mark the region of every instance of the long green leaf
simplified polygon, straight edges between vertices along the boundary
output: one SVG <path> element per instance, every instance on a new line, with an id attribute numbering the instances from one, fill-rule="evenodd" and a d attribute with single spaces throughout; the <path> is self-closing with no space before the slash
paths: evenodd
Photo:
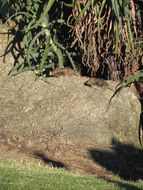
<path id="1" fill-rule="evenodd" d="M 33 18 L 33 15 L 29 14 L 25 12 L 18 12 L 16 13 L 11 16 L 10 16 L 6 22 L 6 23 L 12 18 L 18 15 L 25 15 L 25 16 Z"/>
<path id="2" fill-rule="evenodd" d="M 75 65 L 70 53 L 65 49 L 67 48 L 65 48 L 60 44 L 57 42 L 55 42 L 56 45 L 64 51 L 66 52 L 64 53 L 66 53 L 73 68 L 76 74 L 78 73 L 76 69 Z"/>
<path id="3" fill-rule="evenodd" d="M 130 42 L 132 50 L 133 52 L 134 48 L 133 39 L 133 35 L 131 30 L 131 26 L 129 20 L 127 22 L 129 34 Z"/>
<path id="4" fill-rule="evenodd" d="M 45 22 L 45 18 L 47 18 L 48 13 L 52 6 L 55 1 L 56 0 L 49 0 L 49 1 L 46 5 L 45 3 L 44 9 L 39 19 L 38 21 L 37 19 L 37 21 L 33 26 L 26 29 L 26 31 L 30 30 L 34 28 L 36 28 L 44 22 Z"/>
<path id="5" fill-rule="evenodd" d="M 98 28 L 100 25 L 100 17 L 102 13 L 104 6 L 106 2 L 106 0 L 103 0 L 102 3 L 101 8 L 99 12 L 98 21 Z"/>
<path id="6" fill-rule="evenodd" d="M 118 25 L 119 27 L 117 20 L 116 21 L 116 39 L 115 50 L 115 54 L 116 56 L 118 52 L 118 48 L 119 38 L 119 30 Z"/>
<path id="7" fill-rule="evenodd" d="M 123 8 L 122 6 L 123 10 L 124 10 L 128 3 L 130 3 L 131 0 L 123 0 Z"/>
<path id="8" fill-rule="evenodd" d="M 49 46 L 49 38 L 47 38 L 46 43 L 45 49 L 43 54 L 42 57 L 41 61 L 38 68 L 39 69 L 38 74 L 39 76 L 42 75 L 44 67 L 44 65 L 46 62 L 47 56 L 48 58 Z"/>
<path id="9" fill-rule="evenodd" d="M 112 2 L 113 9 L 117 20 L 120 26 L 122 38 L 125 44 L 125 41 L 123 33 L 123 29 L 121 21 L 119 15 L 119 5 L 117 1 L 118 0 L 111 0 Z"/>
<path id="10" fill-rule="evenodd" d="M 69 3 L 61 2 L 67 7 L 72 7 L 73 8 L 74 7 L 74 3 Z"/>
<path id="11" fill-rule="evenodd" d="M 91 4 L 92 3 L 91 0 L 89 0 L 86 4 L 85 6 L 78 16 L 74 23 L 74 25 L 76 25 L 82 16 L 84 14 Z"/>
<path id="12" fill-rule="evenodd" d="M 143 72 L 139 72 L 141 73 L 138 73 L 134 75 L 130 75 L 127 79 L 125 78 L 123 82 L 121 84 L 119 88 L 119 89 L 118 93 L 126 87 L 133 82 L 134 82 L 134 80 L 138 78 L 143 77 Z"/>
<path id="13" fill-rule="evenodd" d="M 128 8 L 126 7 L 124 7 L 124 10 L 123 8 L 125 17 L 127 23 L 129 36 L 130 41 L 128 42 L 130 47 L 131 44 L 131 48 L 133 52 L 134 49 L 133 38 L 132 30 L 131 32 L 131 27 L 132 27 L 130 23 L 131 18 L 131 14 Z M 131 2 L 128 0 L 127 1 L 125 5 L 127 5 L 127 3 Z"/>

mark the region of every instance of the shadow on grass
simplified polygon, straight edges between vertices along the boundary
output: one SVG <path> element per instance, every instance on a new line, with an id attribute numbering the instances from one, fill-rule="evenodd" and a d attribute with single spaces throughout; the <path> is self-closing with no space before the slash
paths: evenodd
<path id="1" fill-rule="evenodd" d="M 139 149 L 127 144 L 123 144 L 118 141 L 115 139 L 113 139 L 112 142 L 112 146 L 111 150 L 105 150 L 93 149 L 89 150 L 91 156 L 94 161 L 104 167 L 109 171 L 112 171 L 114 174 L 119 175 L 120 178 L 126 180 L 132 180 L 137 181 L 135 180 L 143 179 L 143 150 Z"/>
<path id="2" fill-rule="evenodd" d="M 102 179 L 108 182 L 109 183 L 115 184 L 117 186 L 121 188 L 124 188 L 126 190 L 142 190 L 142 188 L 138 187 L 137 188 L 134 184 L 130 184 L 118 181 L 114 180 L 108 180 L 104 178 L 99 178 Z"/>
<path id="3" fill-rule="evenodd" d="M 40 152 L 35 152 L 34 155 L 39 158 L 46 164 L 52 164 L 53 167 L 59 168 L 63 168 L 67 170 L 68 169 L 64 164 L 60 162 L 54 161 L 45 156 L 45 154 Z"/>

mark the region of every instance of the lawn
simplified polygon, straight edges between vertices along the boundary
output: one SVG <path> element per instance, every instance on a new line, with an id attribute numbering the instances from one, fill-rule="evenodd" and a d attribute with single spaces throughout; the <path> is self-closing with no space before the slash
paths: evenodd
<path id="1" fill-rule="evenodd" d="M 30 190 L 45 190 L 43 189 L 50 190 L 142 190 L 143 188 L 143 181 L 140 180 L 136 182 L 131 182 L 122 180 L 118 177 L 117 177 L 113 180 L 107 180 L 100 178 L 96 178 L 92 176 L 76 174 L 70 172 L 63 169 L 59 169 L 51 167 L 47 165 L 46 166 L 41 163 L 41 162 L 36 163 L 21 161 L 17 161 L 4 159 L 0 159 L 0 190 L 25 190 L 23 189 Z"/>

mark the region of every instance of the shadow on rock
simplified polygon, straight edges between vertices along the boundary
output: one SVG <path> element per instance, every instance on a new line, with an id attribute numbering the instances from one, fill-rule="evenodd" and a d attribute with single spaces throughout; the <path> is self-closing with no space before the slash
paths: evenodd
<path id="1" fill-rule="evenodd" d="M 118 141 L 114 139 L 112 141 L 112 148 L 109 150 L 93 149 L 89 150 L 91 156 L 94 161 L 104 167 L 109 171 L 111 171 L 115 174 L 119 175 L 120 177 L 121 178 L 127 180 L 136 180 L 143 179 L 143 150 L 138 149 L 132 146 L 133 145 L 123 144 Z"/>
<path id="2" fill-rule="evenodd" d="M 45 154 L 40 152 L 35 152 L 34 155 L 39 158 L 46 164 L 52 164 L 53 167 L 59 168 L 63 168 L 68 169 L 63 163 L 56 161 L 54 161 L 45 156 Z"/>

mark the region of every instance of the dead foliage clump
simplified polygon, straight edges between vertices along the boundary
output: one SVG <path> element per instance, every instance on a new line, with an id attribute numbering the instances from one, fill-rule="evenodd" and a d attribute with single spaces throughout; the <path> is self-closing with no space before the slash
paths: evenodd
<path id="1" fill-rule="evenodd" d="M 141 15 L 139 15 L 140 5 L 135 3 L 133 0 L 128 3 L 125 10 L 128 9 L 130 14 L 126 16 L 126 12 L 119 6 L 119 18 L 116 17 L 115 11 L 113 6 L 112 1 L 105 1 L 97 0 L 93 1 L 83 0 L 79 1 L 73 0 L 75 5 L 73 9 L 72 13 L 69 17 L 68 24 L 73 28 L 71 29 L 74 40 L 72 44 L 72 47 L 76 45 L 79 46 L 82 53 L 82 61 L 83 65 L 87 66 L 91 76 L 98 76 L 116 81 L 120 80 L 127 75 L 132 74 L 141 69 L 142 61 L 142 53 L 143 47 L 141 43 L 137 43 L 142 40 L 143 36 L 143 29 L 141 25 Z M 88 2 L 90 4 L 88 7 Z M 131 17 L 128 19 L 126 18 Z"/>

